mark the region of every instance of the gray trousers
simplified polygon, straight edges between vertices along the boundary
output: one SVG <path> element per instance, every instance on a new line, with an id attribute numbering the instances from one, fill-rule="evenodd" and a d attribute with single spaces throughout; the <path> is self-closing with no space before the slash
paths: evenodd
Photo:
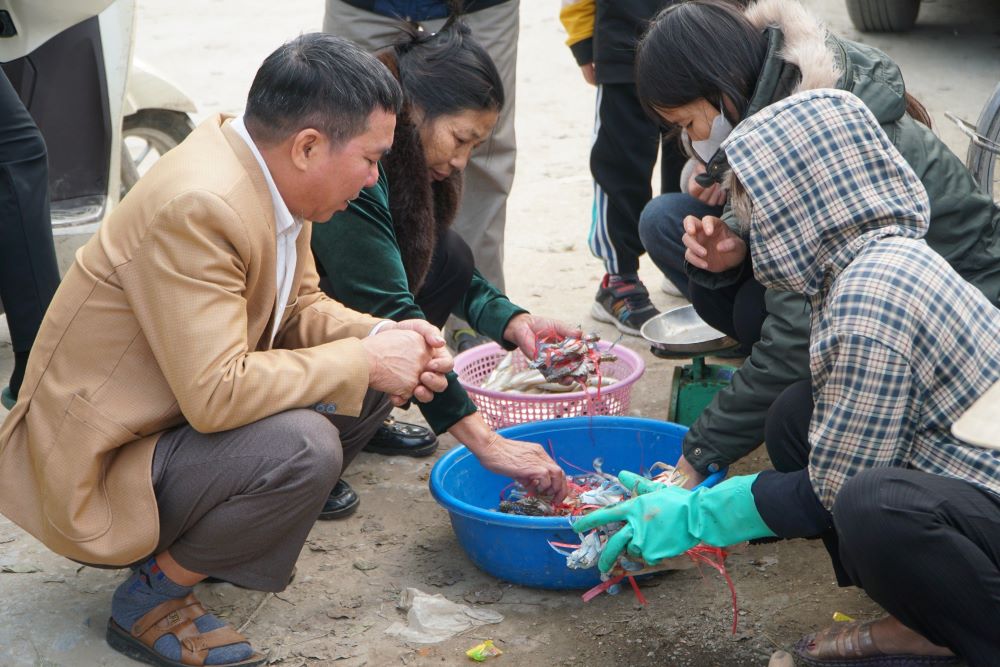
<path id="1" fill-rule="evenodd" d="M 261 591 L 283 591 L 306 538 L 334 484 L 385 419 L 392 407 L 383 393 L 368 390 L 360 417 L 329 416 L 307 409 L 290 410 L 226 432 L 203 434 L 186 425 L 164 433 L 156 447 L 151 471 L 159 511 L 160 537 L 155 554 L 167 550 L 183 568 Z"/>
<path id="2" fill-rule="evenodd" d="M 511 0 L 466 15 L 462 18 L 469 26 L 475 39 L 486 49 L 497 66 L 503 82 L 506 101 L 492 139 L 473 155 L 465 171 L 464 192 L 460 208 L 453 227 L 472 249 L 476 267 L 489 281 L 500 289 L 504 290 L 503 255 L 507 199 L 514 177 L 516 147 L 514 121 L 517 44 L 519 30 L 519 0 Z M 399 19 L 360 9 L 338 0 L 327 0 L 322 30 L 351 40 L 372 51 L 389 46 L 401 38 Z M 444 18 L 423 23 L 426 30 L 436 31 L 445 23 Z"/>

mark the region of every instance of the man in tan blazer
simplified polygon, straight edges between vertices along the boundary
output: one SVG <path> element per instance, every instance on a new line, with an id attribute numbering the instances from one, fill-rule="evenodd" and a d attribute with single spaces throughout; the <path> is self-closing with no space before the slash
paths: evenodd
<path id="1" fill-rule="evenodd" d="M 352 311 L 322 294 L 310 250 L 311 220 L 326 220 L 377 178 L 377 161 L 390 146 L 401 96 L 397 83 L 379 62 L 346 40 L 313 33 L 287 43 L 266 59 L 253 82 L 244 117 L 212 117 L 154 166 L 78 254 L 48 310 L 32 352 L 18 402 L 0 429 L 0 511 L 56 552 L 84 563 L 133 567 L 133 573 L 114 594 L 107 641 L 118 650 L 153 664 L 260 664 L 246 640 L 202 609 L 190 593 L 192 585 L 209 575 L 259 590 L 283 590 L 309 529 L 343 469 L 395 404 L 443 390 L 451 363 L 439 331 L 422 321 L 392 323 Z"/>

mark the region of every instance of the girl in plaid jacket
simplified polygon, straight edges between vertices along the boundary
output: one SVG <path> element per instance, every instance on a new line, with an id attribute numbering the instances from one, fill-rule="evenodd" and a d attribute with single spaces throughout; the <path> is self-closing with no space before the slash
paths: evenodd
<path id="1" fill-rule="evenodd" d="M 732 202 L 751 250 L 754 275 L 766 288 L 803 294 L 811 306 L 809 398 L 798 407 L 809 419 L 804 430 L 789 424 L 782 438 L 767 443 L 776 470 L 731 478 L 711 489 L 653 488 L 641 481 L 638 498 L 587 516 L 573 526 L 580 531 L 615 520 L 627 523 L 609 542 L 600 562 L 607 569 L 623 550 L 651 562 L 679 554 L 702 541 L 719 547 L 758 537 L 823 537 L 840 584 L 861 587 L 890 614 L 876 621 L 844 625 L 805 637 L 795 646 L 800 662 L 811 665 L 929 665 L 961 657 L 970 665 L 997 665 L 1000 645 L 1000 451 L 965 444 L 952 434 L 951 425 L 1000 378 L 1000 311 L 924 241 L 931 209 L 924 186 L 862 101 L 846 91 L 823 89 L 796 94 L 764 109 L 738 125 L 722 146 L 729 164 Z"/>

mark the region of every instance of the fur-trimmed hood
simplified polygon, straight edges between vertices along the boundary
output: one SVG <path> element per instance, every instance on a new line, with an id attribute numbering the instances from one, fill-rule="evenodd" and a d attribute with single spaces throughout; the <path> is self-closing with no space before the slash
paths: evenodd
<path id="1" fill-rule="evenodd" d="M 794 92 L 823 88 L 835 88 L 842 73 L 832 50 L 827 43 L 830 34 L 822 23 L 795 0 L 759 0 L 745 10 L 745 16 L 751 23 L 762 31 L 769 27 L 777 27 L 785 38 L 778 54 L 782 59 L 795 65 L 800 71 L 801 79 Z"/>
<path id="2" fill-rule="evenodd" d="M 746 8 L 745 17 L 761 30 L 769 30 L 770 48 L 748 111 L 747 116 L 789 95 L 815 89 L 834 88 L 848 91 L 861 98 L 882 125 L 898 120 L 906 111 L 905 87 L 899 67 L 877 48 L 833 36 L 817 17 L 804 8 L 797 0 L 759 0 Z M 781 85 L 783 73 L 787 78 L 789 65 L 797 70 L 797 77 L 790 87 Z"/>
<path id="3" fill-rule="evenodd" d="M 389 187 L 389 206 L 397 242 L 399 246 L 411 294 L 417 294 L 427 274 L 438 238 L 453 222 L 460 204 L 462 188 L 462 173 L 454 173 L 444 181 L 433 181 L 428 178 L 428 168 L 418 128 L 412 118 L 412 107 L 407 101 L 397 116 L 392 149 L 381 161 Z M 379 53 L 378 57 L 398 80 L 399 74 L 395 53 L 389 49 Z"/>

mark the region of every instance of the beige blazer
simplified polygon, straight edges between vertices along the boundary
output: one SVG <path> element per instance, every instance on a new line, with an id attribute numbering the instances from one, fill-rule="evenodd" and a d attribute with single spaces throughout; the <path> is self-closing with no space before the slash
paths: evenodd
<path id="1" fill-rule="evenodd" d="M 310 247 L 311 223 L 306 222 L 297 240 L 298 257 L 291 295 L 272 349 L 270 336 L 276 303 L 276 245 L 272 203 L 265 178 L 249 149 L 220 115 L 205 122 L 150 170 L 77 255 L 45 316 L 31 355 L 19 400 L 0 428 L 0 512 L 58 553 L 90 564 L 126 565 L 153 552 L 158 540 L 158 515 L 151 479 L 151 460 L 159 433 L 186 421 L 202 433 L 229 430 L 289 409 L 325 402 L 337 405 L 337 413 L 358 416 L 368 383 L 368 367 L 360 341 L 378 321 L 329 299 L 320 290 Z"/>

